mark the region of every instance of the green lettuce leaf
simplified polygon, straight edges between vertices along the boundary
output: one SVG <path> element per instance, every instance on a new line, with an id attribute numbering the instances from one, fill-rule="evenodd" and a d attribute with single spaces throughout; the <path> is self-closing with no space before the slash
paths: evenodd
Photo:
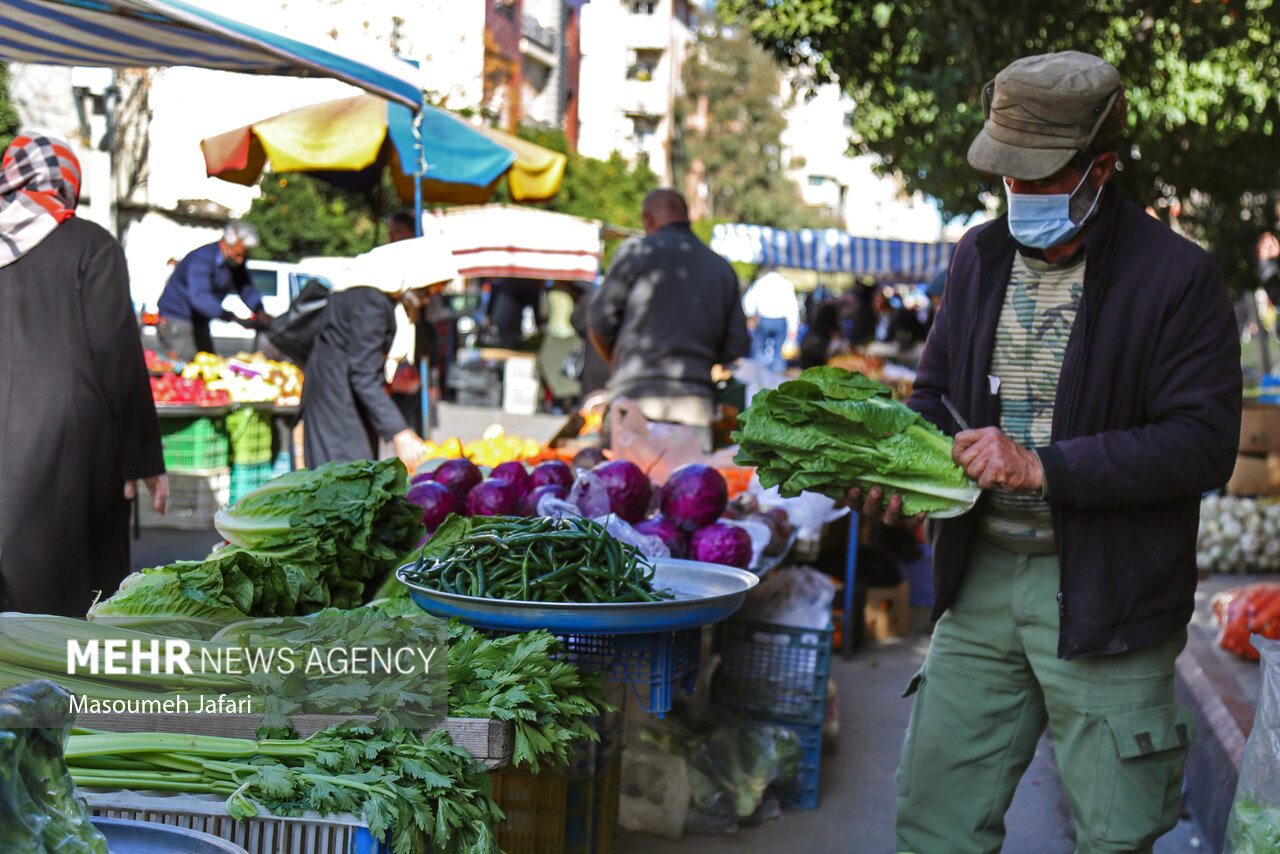
<path id="1" fill-rule="evenodd" d="M 760 391 L 739 418 L 740 427 L 733 438 L 741 446 L 735 462 L 756 468 L 762 486 L 777 486 L 784 497 L 792 497 L 804 491 L 821 493 L 839 501 L 854 485 L 867 489 L 874 486 L 902 495 L 905 514 L 924 512 L 936 517 L 955 516 L 972 508 L 981 491 L 951 459 L 952 441 L 914 411 L 893 400 L 889 388 L 857 373 L 826 366 L 805 370 L 798 379 L 782 383 L 777 389 Z"/>

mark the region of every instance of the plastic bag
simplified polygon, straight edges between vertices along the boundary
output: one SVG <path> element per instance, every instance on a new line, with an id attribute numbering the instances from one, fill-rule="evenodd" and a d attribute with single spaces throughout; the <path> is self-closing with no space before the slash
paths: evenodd
<path id="1" fill-rule="evenodd" d="M 576 478 L 569 492 L 568 501 L 577 507 L 581 515 L 593 518 L 608 514 L 610 510 L 610 501 L 607 489 L 603 481 L 597 476 L 587 471 L 579 470 Z"/>
<path id="2" fill-rule="evenodd" d="M 622 542 L 636 547 L 643 556 L 650 558 L 667 558 L 671 557 L 669 548 L 659 537 L 643 534 L 628 523 L 608 511 L 607 494 L 605 500 L 605 513 L 589 518 L 605 527 L 613 538 Z M 589 498 L 580 505 L 571 500 L 560 499 L 550 495 L 543 495 L 537 505 L 537 515 L 556 519 L 588 516 L 581 506 L 594 506 Z M 590 476 L 602 489 L 604 488 L 597 477 Z"/>
<path id="3" fill-rule="evenodd" d="M 685 463 L 703 461 L 704 457 L 700 440 L 694 428 L 681 425 L 649 422 L 631 400 L 619 397 L 613 401 L 608 412 L 610 447 L 615 457 L 631 461 L 649 476 L 653 483 L 662 485 L 674 470 Z"/>
<path id="4" fill-rule="evenodd" d="M 1211 607 L 1219 625 L 1218 646 L 1248 660 L 1259 660 L 1259 653 L 1250 643 L 1250 636 L 1255 635 L 1274 640 L 1280 640 L 1280 583 L 1261 582 L 1254 584 L 1230 589 L 1216 594 L 1211 601 Z"/>
<path id="5" fill-rule="evenodd" d="M 622 759 L 618 822 L 625 829 L 676 839 L 682 838 L 690 807 L 690 785 L 685 758 L 649 746 L 639 745 L 623 751 Z"/>
<path id="6" fill-rule="evenodd" d="M 691 797 L 685 828 L 686 833 L 715 834 L 734 832 L 740 824 L 753 818 L 760 819 L 772 813 L 761 808 L 769 787 L 791 783 L 801 768 L 802 750 L 797 734 L 785 726 L 756 722 L 718 724 L 686 722 L 670 717 L 642 731 L 642 743 L 684 757 L 686 761 Z"/>
<path id="7" fill-rule="evenodd" d="M 738 618 L 811 629 L 828 629 L 831 624 L 831 612 L 836 586 L 832 577 L 809 567 L 802 566 L 776 570 L 748 593 L 743 605 L 735 616 Z"/>
<path id="8" fill-rule="evenodd" d="M 1254 724 L 1246 744 L 1231 812 L 1227 824 L 1224 854 L 1273 854 L 1280 849 L 1280 746 L 1277 735 L 1280 731 L 1280 643 L 1254 634 L 1251 640 L 1262 660 L 1263 679 Z"/>
<path id="9" fill-rule="evenodd" d="M 763 508 L 777 507 L 785 510 L 789 522 L 798 529 L 797 536 L 800 540 L 815 539 L 821 534 L 823 526 L 849 513 L 849 507 L 837 507 L 834 500 L 818 493 L 804 492 L 794 498 L 782 498 L 777 487 L 763 488 L 757 477 L 753 476 L 747 491 L 755 497 L 759 506 Z"/>

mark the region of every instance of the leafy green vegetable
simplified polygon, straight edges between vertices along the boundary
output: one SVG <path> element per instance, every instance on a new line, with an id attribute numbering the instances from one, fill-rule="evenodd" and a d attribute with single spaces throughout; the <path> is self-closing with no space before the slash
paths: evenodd
<path id="1" fill-rule="evenodd" d="M 886 493 L 902 494 L 904 512 L 910 516 L 923 511 L 940 519 L 969 511 L 981 492 L 951 459 L 951 440 L 916 413 L 892 399 L 889 388 L 862 375 L 833 367 L 818 367 L 805 370 L 797 380 L 782 383 L 776 390 L 761 390 L 740 417 L 740 429 L 732 437 L 741 446 L 735 462 L 756 467 L 762 486 L 778 486 L 783 497 L 792 497 L 803 491 L 817 492 L 841 500 L 851 487 L 882 487 Z"/>
<path id="2" fill-rule="evenodd" d="M 307 614 L 329 607 L 349 609 L 359 606 L 394 566 L 397 557 L 411 549 L 423 533 L 416 509 L 406 500 L 407 473 L 397 459 L 378 462 L 331 463 L 314 470 L 302 470 L 279 477 L 218 512 L 214 523 L 230 544 L 202 561 L 184 561 L 130 575 L 115 594 L 90 608 L 90 618 L 159 617 L 161 629 L 171 616 L 218 620 Z"/>
<path id="3" fill-rule="evenodd" d="M 52 682 L 36 681 L 12 687 L 0 693 L 0 837 L 6 854 L 107 854 L 106 840 L 91 822 L 87 806 L 76 791 L 62 754 L 62 740 L 71 720 L 68 694 Z M 58 729 L 36 727 L 35 722 L 60 722 Z"/>
<path id="4" fill-rule="evenodd" d="M 1237 796 L 1229 818 L 1226 832 L 1227 850 L 1235 854 L 1272 854 L 1280 850 L 1280 806 L 1260 805 L 1245 792 Z"/>
<path id="5" fill-rule="evenodd" d="M 446 625 L 448 644 L 449 714 L 456 717 L 491 718 L 514 723 L 513 762 L 526 770 L 565 765 L 573 758 L 572 743 L 583 740 L 597 741 L 599 737 L 591 721 L 614 709 L 605 702 L 601 674 L 582 671 L 564 659 L 565 651 L 562 642 L 550 633 L 540 630 L 491 638 L 453 618 Z M 372 602 L 366 609 L 389 615 L 423 615 L 420 609 L 405 597 Z"/>
<path id="6" fill-rule="evenodd" d="M 504 816 L 492 800 L 488 775 L 465 750 L 453 745 L 444 729 L 423 737 L 404 729 L 376 731 L 367 727 L 348 724 L 324 730 L 304 740 L 247 740 L 193 735 L 92 733 L 72 735 L 66 753 L 74 780 L 80 785 L 226 795 L 228 812 L 237 820 L 259 814 L 259 805 L 274 815 L 297 816 L 311 809 L 323 814 L 346 812 L 362 815 L 376 839 L 390 842 L 392 854 L 499 854 L 492 828 Z"/>
<path id="7" fill-rule="evenodd" d="M 484 598 L 530 601 L 584 603 L 656 601 L 673 596 L 668 590 L 655 591 L 652 587 L 653 566 L 634 546 L 617 541 L 601 523 L 581 518 L 554 519 L 541 517 L 474 516 L 470 518 L 449 514 L 410 567 L 401 573 L 405 580 L 432 590 Z"/>

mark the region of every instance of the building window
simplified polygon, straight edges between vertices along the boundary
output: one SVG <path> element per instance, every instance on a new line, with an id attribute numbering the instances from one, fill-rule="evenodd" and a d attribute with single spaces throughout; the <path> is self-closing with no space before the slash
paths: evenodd
<path id="1" fill-rule="evenodd" d="M 632 14 L 641 15 L 654 15 L 657 4 L 657 0 L 629 0 L 629 6 Z"/>
<path id="2" fill-rule="evenodd" d="M 632 139 L 640 149 L 647 149 L 655 137 L 657 129 L 657 120 L 650 117 L 632 116 Z"/>
<path id="3" fill-rule="evenodd" d="M 662 50 L 652 49 L 636 49 L 633 61 L 627 70 L 627 79 L 645 82 L 650 81 L 654 78 L 662 54 Z"/>

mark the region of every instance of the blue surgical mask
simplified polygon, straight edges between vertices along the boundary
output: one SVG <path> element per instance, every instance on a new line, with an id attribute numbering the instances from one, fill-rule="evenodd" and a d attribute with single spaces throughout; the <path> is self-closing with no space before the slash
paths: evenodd
<path id="1" fill-rule="evenodd" d="M 1012 193 L 1006 179 L 1005 186 L 1008 203 L 1008 224 L 1013 237 L 1024 246 L 1043 249 L 1066 242 L 1076 235 L 1088 220 L 1096 207 L 1101 191 L 1099 186 L 1089 210 L 1077 223 L 1070 216 L 1071 199 L 1086 185 L 1091 165 L 1075 189 L 1069 194 L 1034 194 Z"/>

